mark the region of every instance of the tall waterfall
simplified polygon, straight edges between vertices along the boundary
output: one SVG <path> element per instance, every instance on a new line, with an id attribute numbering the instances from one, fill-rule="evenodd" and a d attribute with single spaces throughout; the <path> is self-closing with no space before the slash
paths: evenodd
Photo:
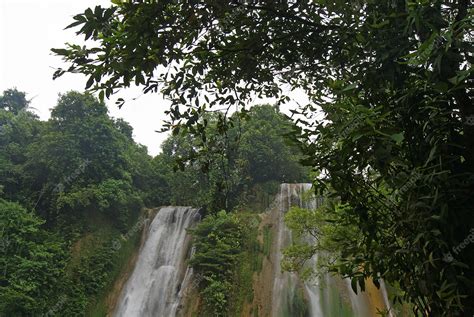
<path id="1" fill-rule="evenodd" d="M 190 253 L 190 240 L 185 229 L 192 227 L 198 221 L 200 217 L 197 209 L 186 207 L 165 207 L 160 209 L 149 227 L 146 240 L 141 250 L 133 272 L 122 291 L 116 311 L 114 316 L 125 317 L 145 317 L 150 316 L 169 317 L 176 316 L 192 272 L 186 265 L 186 260 Z"/>
<path id="2" fill-rule="evenodd" d="M 389 306 L 384 284 L 372 297 L 378 298 L 371 298 L 364 292 L 359 292 L 355 294 L 351 288 L 349 280 L 323 273 L 302 283 L 295 273 L 281 272 L 281 263 L 282 257 L 281 250 L 293 243 L 291 232 L 284 223 L 284 215 L 293 205 L 302 208 L 315 209 L 321 206 L 323 202 L 322 197 L 304 197 L 306 192 L 311 189 L 311 184 L 282 184 L 275 205 L 272 209 L 272 215 L 276 228 L 276 235 L 274 245 L 274 275 L 272 298 L 272 317 L 296 316 L 294 309 L 298 301 L 298 289 L 304 290 L 304 297 L 307 302 L 308 310 L 305 314 L 313 317 L 332 316 L 365 317 L 376 316 L 377 308 L 384 308 Z M 308 265 L 316 269 L 318 258 L 318 253 L 308 261 Z"/>
<path id="3" fill-rule="evenodd" d="M 281 267 L 282 254 L 280 250 L 292 243 L 291 231 L 286 226 L 284 222 L 284 215 L 291 205 L 291 201 L 292 197 L 302 197 L 302 195 L 298 195 L 292 196 L 290 192 L 292 188 L 286 184 L 282 184 L 280 188 L 280 193 L 277 198 L 277 206 L 273 209 L 274 222 L 276 226 L 275 248 L 273 252 L 275 260 L 274 263 L 274 275 L 272 297 L 272 316 L 276 317 L 281 316 L 290 315 L 292 303 L 295 301 L 296 290 L 298 282 L 298 278 L 296 274 L 282 271 Z"/>
<path id="4" fill-rule="evenodd" d="M 281 272 L 281 265 L 282 255 L 281 250 L 292 243 L 292 236 L 291 232 L 284 223 L 284 214 L 293 206 L 297 206 L 302 208 L 315 209 L 321 204 L 322 199 L 304 199 L 304 193 L 311 189 L 311 184 L 282 184 L 280 188 L 280 192 L 276 200 L 277 205 L 273 210 L 274 221 L 276 225 L 276 233 L 274 255 L 275 275 L 273 283 L 272 304 L 272 317 L 289 316 L 294 315 L 295 304 L 298 300 L 297 288 L 300 283 L 298 277 L 295 273 Z M 319 289 L 316 280 L 306 281 L 304 285 L 309 299 L 310 309 L 312 316 L 321 316 Z"/>

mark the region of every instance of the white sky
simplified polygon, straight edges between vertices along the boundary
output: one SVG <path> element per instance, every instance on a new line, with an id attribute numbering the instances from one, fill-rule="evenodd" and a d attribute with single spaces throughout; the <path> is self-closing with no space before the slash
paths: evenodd
<path id="1" fill-rule="evenodd" d="M 15 87 L 19 90 L 27 93 L 28 100 L 32 98 L 31 105 L 42 120 L 47 120 L 50 115 L 50 109 L 55 106 L 59 93 L 64 93 L 71 90 L 83 91 L 85 84 L 85 76 L 67 74 L 53 81 L 52 76 L 54 69 L 64 65 L 61 59 L 51 53 L 49 49 L 63 47 L 65 42 L 78 43 L 83 39 L 78 38 L 72 30 L 64 30 L 64 27 L 73 22 L 72 16 L 82 12 L 88 7 L 93 7 L 97 5 L 108 6 L 111 1 L 101 0 L 0 0 L 0 93 L 9 88 Z M 160 130 L 165 116 L 164 112 L 170 103 L 158 94 L 151 94 L 143 95 L 138 87 L 125 90 L 113 97 L 107 102 L 110 115 L 116 118 L 121 118 L 130 123 L 134 130 L 134 138 L 137 142 L 147 146 L 150 154 L 155 155 L 160 152 L 160 144 L 168 135 L 154 131 Z M 291 95 L 302 104 L 308 101 L 302 92 Z M 114 102 L 120 96 L 127 101 L 122 109 L 118 109 Z"/>

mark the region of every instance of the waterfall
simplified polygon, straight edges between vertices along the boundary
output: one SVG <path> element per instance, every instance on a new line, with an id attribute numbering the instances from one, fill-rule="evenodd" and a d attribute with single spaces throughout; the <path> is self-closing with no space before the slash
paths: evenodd
<path id="1" fill-rule="evenodd" d="M 187 267 L 186 261 L 190 253 L 190 240 L 186 229 L 191 227 L 199 220 L 200 216 L 197 209 L 186 207 L 164 207 L 160 209 L 149 227 L 146 240 L 141 250 L 133 272 L 123 290 L 115 313 L 117 317 L 151 316 L 168 317 L 176 316 L 182 303 L 183 296 L 192 274 L 192 269 Z"/>
<path id="2" fill-rule="evenodd" d="M 293 206 L 297 206 L 302 208 L 315 209 L 322 203 L 322 199 L 304 199 L 304 193 L 311 189 L 311 184 L 282 184 L 280 188 L 280 192 L 276 200 L 276 208 L 273 208 L 274 223 L 276 224 L 276 235 L 274 253 L 274 270 L 275 274 L 273 282 L 272 303 L 272 317 L 289 316 L 294 316 L 298 293 L 297 292 L 300 282 L 296 273 L 281 272 L 281 265 L 282 255 L 281 250 L 288 246 L 292 243 L 292 236 L 291 232 L 284 223 L 284 214 Z M 304 282 L 304 288 L 309 301 L 310 316 L 322 316 L 320 301 L 319 288 L 317 279 L 312 279 Z M 317 254 L 311 259 L 311 263 L 315 265 L 317 260 Z"/>
<path id="3" fill-rule="evenodd" d="M 313 317 L 332 316 L 365 317 L 376 316 L 377 308 L 390 307 L 384 284 L 376 293 L 370 296 L 365 292 L 354 293 L 348 279 L 342 279 L 325 272 L 320 272 L 308 280 L 301 282 L 296 273 L 281 272 L 282 250 L 293 242 L 291 232 L 284 223 L 284 214 L 293 206 L 314 210 L 323 204 L 323 197 L 306 196 L 303 194 L 311 189 L 311 184 L 281 184 L 280 192 L 276 200 L 276 205 L 272 210 L 273 221 L 276 226 L 276 238 L 274 242 L 274 274 L 272 298 L 272 317 L 295 316 L 305 315 Z M 296 315 L 294 309 L 295 303 L 298 299 L 298 288 L 303 289 L 307 303 L 308 311 L 303 312 L 299 310 Z M 319 254 L 315 254 L 306 264 L 316 270 Z M 308 239 L 309 244 L 316 241 Z M 392 313 L 388 314 L 393 317 Z"/>
<path id="4" fill-rule="evenodd" d="M 291 243 L 291 232 L 284 223 L 284 213 L 288 210 L 291 205 L 291 187 L 284 184 L 280 187 L 280 193 L 277 198 L 277 205 L 273 212 L 274 222 L 276 225 L 275 247 L 273 251 L 275 260 L 274 263 L 274 275 L 272 297 L 272 317 L 289 315 L 289 308 L 294 299 L 298 280 L 297 275 L 293 273 L 285 272 L 281 271 L 281 264 L 282 256 L 281 249 L 287 246 Z"/>
<path id="5" fill-rule="evenodd" d="M 325 272 L 319 272 L 303 282 L 296 273 L 285 272 L 281 271 L 282 250 L 292 244 L 292 234 L 284 221 L 285 213 L 293 206 L 314 210 L 322 205 L 323 198 L 304 194 L 311 189 L 311 184 L 282 184 L 267 220 L 273 224 L 273 239 L 269 270 L 273 282 L 268 284 L 268 299 L 271 303 L 271 315 L 269 306 L 267 312 L 273 317 L 296 317 L 301 316 L 320 317 L 324 316 L 359 317 L 376 317 L 377 308 L 383 309 L 390 306 L 383 281 L 379 291 L 371 283 L 369 292 L 359 292 L 355 294 L 351 288 L 349 281 Z M 133 317 L 144 316 L 171 317 L 183 315 L 183 309 L 193 278 L 192 269 L 186 265 L 186 261 L 192 253 L 190 237 L 185 230 L 196 224 L 200 217 L 197 209 L 186 207 L 165 207 L 160 209 L 147 230 L 145 242 L 140 250 L 136 265 L 121 294 L 114 315 L 120 317 Z M 318 263 L 326 254 L 319 253 L 314 255 L 307 263 L 311 268 L 318 270 Z M 313 243 L 317 242 L 308 238 L 306 242 Z M 388 316 L 393 317 L 392 313 Z"/>
<path id="6" fill-rule="evenodd" d="M 308 294 L 309 312 L 311 317 L 316 317 L 323 316 L 322 310 L 320 282 L 318 276 L 316 276 L 311 278 L 304 283 L 306 293 Z M 318 254 L 316 254 L 310 259 L 309 263 L 312 267 L 316 267 L 318 258 Z"/>
<path id="7" fill-rule="evenodd" d="M 361 292 L 361 290 L 359 286 L 357 286 L 358 292 L 357 294 L 353 291 L 351 286 L 351 282 L 348 278 L 344 279 L 344 280 L 347 291 L 350 297 L 351 306 L 354 313 L 357 317 L 371 316 L 370 309 L 370 304 L 368 299 L 365 293 Z"/>

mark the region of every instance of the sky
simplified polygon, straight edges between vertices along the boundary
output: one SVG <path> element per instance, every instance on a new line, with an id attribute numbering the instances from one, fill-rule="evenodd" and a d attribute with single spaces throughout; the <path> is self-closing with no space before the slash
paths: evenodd
<path id="1" fill-rule="evenodd" d="M 84 91 L 86 81 L 84 76 L 79 74 L 66 74 L 56 80 L 52 80 L 54 69 L 65 66 L 61 59 L 51 53 L 50 49 L 63 47 L 65 42 L 81 43 L 83 39 L 75 35 L 74 30 L 64 30 L 65 26 L 73 22 L 73 16 L 84 11 L 88 7 L 95 7 L 96 5 L 109 6 L 110 1 L 106 0 L 0 0 L 0 93 L 7 89 L 15 87 L 19 90 L 27 93 L 27 98 L 31 100 L 31 106 L 42 121 L 50 117 L 50 109 L 54 107 L 60 94 L 71 90 Z M 121 118 L 130 123 L 134 130 L 134 138 L 136 142 L 147 146 L 149 154 L 154 155 L 160 153 L 160 145 L 167 136 L 167 133 L 157 133 L 161 128 L 166 116 L 164 112 L 171 104 L 159 94 L 143 94 L 138 86 L 121 91 L 106 102 L 111 116 L 115 118 Z M 297 92 L 290 95 L 299 103 L 307 102 L 306 96 L 301 92 Z M 118 97 L 125 99 L 126 103 L 120 110 L 114 103 Z M 282 109 L 287 110 L 295 106 L 294 101 Z M 253 103 L 262 103 L 269 100 L 257 100 Z"/>

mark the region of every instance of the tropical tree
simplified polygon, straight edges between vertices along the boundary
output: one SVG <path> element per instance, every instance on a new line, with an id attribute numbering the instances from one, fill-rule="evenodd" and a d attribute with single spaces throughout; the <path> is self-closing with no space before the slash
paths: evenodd
<path id="1" fill-rule="evenodd" d="M 265 105 L 259 105 L 251 108 L 248 113 L 248 119 L 242 120 L 239 130 L 239 157 L 246 162 L 247 174 L 249 177 L 249 185 L 270 181 L 285 182 L 302 182 L 307 180 L 309 175 L 309 171 L 301 166 L 300 161 L 303 157 L 300 149 L 295 141 L 286 137 L 294 130 L 294 123 L 281 113 L 277 106 Z"/>
<path id="2" fill-rule="evenodd" d="M 8 89 L 3 92 L 3 95 L 0 96 L 0 109 L 8 111 L 16 115 L 23 111 L 27 111 L 29 106 L 29 100 L 26 99 L 26 94 L 17 90 L 16 88 L 12 89 Z"/>
<path id="3" fill-rule="evenodd" d="M 132 129 L 126 121 L 110 119 L 105 105 L 89 94 L 69 92 L 61 96 L 48 121 L 40 121 L 28 108 L 29 104 L 24 93 L 8 89 L 0 97 L 0 205 L 0 315 L 13 316 L 65 315 L 72 316 L 88 314 L 101 301 L 99 297 L 113 281 L 139 233 L 135 224 L 144 203 L 152 204 L 164 201 L 166 192 L 161 185 L 163 178 L 153 178 L 152 160 L 145 147 L 134 142 Z M 131 232 L 117 249 L 115 242 L 122 241 L 121 234 Z"/>

